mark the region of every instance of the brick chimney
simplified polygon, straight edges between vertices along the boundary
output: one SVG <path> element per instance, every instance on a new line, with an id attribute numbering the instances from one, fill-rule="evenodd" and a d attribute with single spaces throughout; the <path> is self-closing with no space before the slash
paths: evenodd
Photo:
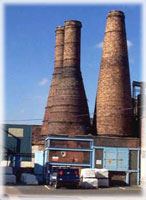
<path id="1" fill-rule="evenodd" d="M 123 12 L 119 11 L 110 11 L 107 16 L 107 21 L 104 39 L 102 55 L 99 78 L 98 83 L 98 88 L 96 100 L 96 130 L 98 135 L 119 136 L 131 136 L 132 132 L 131 131 L 132 109 L 130 81 L 129 68 L 127 47 L 127 43 L 125 25 L 125 20 L 124 22 L 125 17 Z"/>
<path id="2" fill-rule="evenodd" d="M 80 68 L 80 48 L 81 26 L 82 28 L 81 22 L 73 20 L 69 20 L 71 21 L 66 21 L 64 27 L 65 27 L 64 36 L 64 53 L 63 68 L 62 77 L 60 83 L 57 88 L 57 94 L 55 97 L 51 112 L 49 123 L 49 134 L 64 134 L 73 137 L 77 135 L 84 135 L 90 133 L 90 120 L 88 107 L 81 73 Z"/>
<path id="3" fill-rule="evenodd" d="M 55 56 L 54 71 L 51 84 L 49 93 L 47 101 L 47 106 L 46 104 L 44 118 L 41 133 L 41 135 L 48 135 L 48 124 L 50 117 L 51 108 L 52 108 L 54 102 L 54 98 L 56 95 L 56 90 L 58 86 L 60 83 L 60 79 L 62 75 L 63 62 L 64 44 L 64 26 L 58 26 L 56 29 L 55 34 L 56 32 L 56 39 L 55 52 Z"/>

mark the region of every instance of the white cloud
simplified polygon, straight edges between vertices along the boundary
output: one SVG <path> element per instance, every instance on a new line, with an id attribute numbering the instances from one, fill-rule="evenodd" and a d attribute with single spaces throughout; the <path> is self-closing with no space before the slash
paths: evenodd
<path id="1" fill-rule="evenodd" d="M 103 46 L 103 42 L 101 42 L 97 44 L 96 47 L 97 48 L 102 48 Z"/>
<path id="2" fill-rule="evenodd" d="M 38 84 L 39 86 L 43 86 L 47 84 L 48 83 L 48 79 L 47 78 L 43 78 L 42 81 L 41 80 Z"/>
<path id="3" fill-rule="evenodd" d="M 129 49 L 131 46 L 133 46 L 133 43 L 129 40 L 127 40 L 127 45 Z"/>

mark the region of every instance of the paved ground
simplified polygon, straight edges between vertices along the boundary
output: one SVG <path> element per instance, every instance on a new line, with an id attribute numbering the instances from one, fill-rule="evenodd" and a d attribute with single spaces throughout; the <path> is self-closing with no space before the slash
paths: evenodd
<path id="1" fill-rule="evenodd" d="M 36 199 L 34 200 L 41 199 L 45 199 L 50 200 L 48 199 L 55 200 L 57 199 L 62 200 L 74 200 L 93 199 L 97 199 L 97 197 L 103 197 L 104 199 L 108 198 L 109 199 L 117 199 L 117 197 L 121 199 L 125 198 L 125 200 L 133 199 L 135 198 L 136 200 L 140 199 L 144 199 L 142 187 L 141 189 L 139 186 L 125 187 L 113 187 L 109 188 L 89 189 L 88 190 L 82 189 L 68 189 L 64 188 L 56 189 L 43 185 L 35 186 L 26 186 L 20 185 L 18 186 L 4 186 L 4 191 L 3 189 L 4 196 L 0 199 L 8 199 L 12 200 L 13 199 L 17 200 L 22 199 Z"/>

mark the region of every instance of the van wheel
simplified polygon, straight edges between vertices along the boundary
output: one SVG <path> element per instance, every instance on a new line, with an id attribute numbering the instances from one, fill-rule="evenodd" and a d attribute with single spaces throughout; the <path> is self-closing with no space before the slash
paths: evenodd
<path id="1" fill-rule="evenodd" d="M 54 184 L 55 189 L 59 189 L 61 187 L 57 184 L 59 183 L 55 183 L 55 186 Z"/>
<path id="2" fill-rule="evenodd" d="M 52 181 L 50 184 L 51 188 L 53 185 Z"/>

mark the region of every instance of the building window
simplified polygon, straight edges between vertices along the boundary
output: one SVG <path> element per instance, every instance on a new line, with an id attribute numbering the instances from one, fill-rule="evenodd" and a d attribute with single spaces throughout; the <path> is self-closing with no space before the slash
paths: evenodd
<path id="1" fill-rule="evenodd" d="M 16 137 L 23 137 L 23 135 L 24 129 L 22 128 L 9 128 L 8 131 L 10 134 L 7 135 L 10 137 L 12 137 L 12 135 Z"/>

